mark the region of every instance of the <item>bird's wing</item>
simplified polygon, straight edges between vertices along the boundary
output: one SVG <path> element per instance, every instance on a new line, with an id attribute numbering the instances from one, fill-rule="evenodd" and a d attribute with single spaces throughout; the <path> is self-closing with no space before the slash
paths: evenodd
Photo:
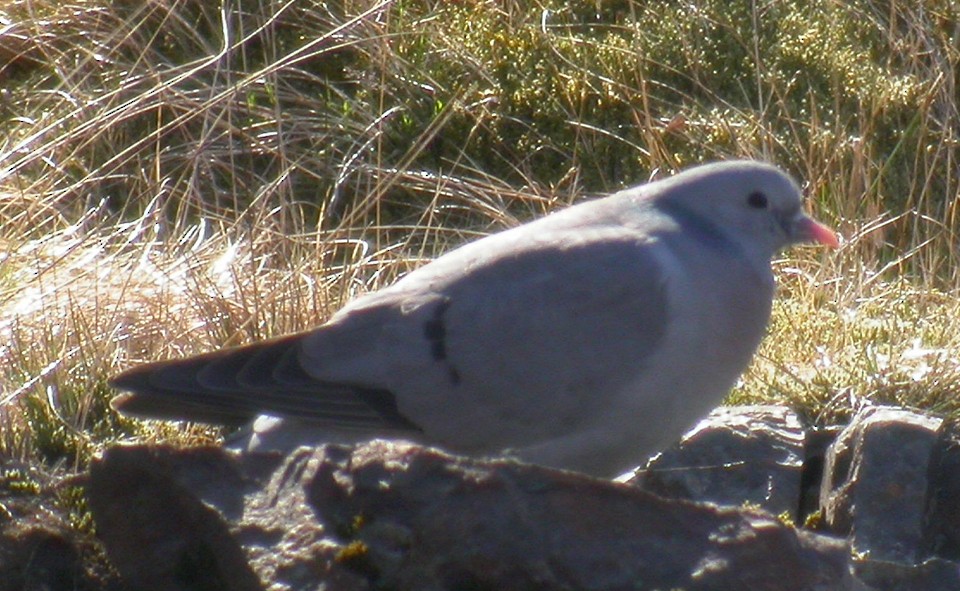
<path id="1" fill-rule="evenodd" d="M 318 331 L 305 339 L 301 358 L 305 370 L 320 381 L 355 383 L 366 378 L 394 395 L 399 413 L 442 441 L 482 441 L 498 430 L 504 440 L 535 438 L 591 418 L 644 369 L 644 362 L 665 335 L 669 314 L 665 281 L 656 252 L 660 247 L 634 232 L 620 227 L 586 228 L 573 232 L 548 229 L 534 238 L 520 235 L 517 242 L 476 243 L 458 255 L 447 258 L 398 284 L 395 292 L 387 290 L 334 318 L 335 332 Z"/>
<path id="2" fill-rule="evenodd" d="M 515 422 L 530 423 L 548 415 L 561 422 L 584 411 L 584 388 L 595 388 L 599 405 L 602 391 L 632 378 L 663 336 L 668 314 L 660 265 L 645 234 L 613 225 L 577 227 L 534 223 L 463 247 L 417 271 L 394 286 L 359 299 L 316 330 L 235 349 L 228 349 L 191 358 L 145 365 L 118 376 L 112 385 L 132 392 L 116 398 L 114 407 L 131 415 L 226 423 L 242 422 L 259 413 L 277 414 L 345 428 L 411 431 L 449 431 L 461 424 L 506 417 Z"/>

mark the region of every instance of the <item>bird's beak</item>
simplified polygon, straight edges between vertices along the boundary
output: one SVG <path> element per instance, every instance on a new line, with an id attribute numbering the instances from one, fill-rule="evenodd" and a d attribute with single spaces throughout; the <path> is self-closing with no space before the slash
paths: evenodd
<path id="1" fill-rule="evenodd" d="M 837 234 L 825 226 L 804 214 L 801 214 L 790 222 L 789 235 L 794 242 L 803 242 L 814 243 L 836 248 L 840 247 L 840 242 Z"/>

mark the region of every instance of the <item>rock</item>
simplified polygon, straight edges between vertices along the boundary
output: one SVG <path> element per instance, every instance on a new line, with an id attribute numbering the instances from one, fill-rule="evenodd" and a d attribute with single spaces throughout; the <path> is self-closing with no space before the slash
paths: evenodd
<path id="1" fill-rule="evenodd" d="M 0 589 L 59 590 L 66 591 L 70 589 L 93 589 L 85 578 L 85 570 L 68 528 L 62 524 L 52 525 L 33 523 L 12 524 L 0 534 L 0 574 L 2 578 Z"/>
<path id="2" fill-rule="evenodd" d="M 941 418 L 900 408 L 872 407 L 861 411 L 841 433 L 828 452 L 821 492 L 821 505 L 825 523 L 835 533 L 847 535 L 851 543 L 854 572 L 859 579 L 873 588 L 886 591 L 952 591 L 960 588 L 960 565 L 956 562 L 960 537 L 960 437 L 955 424 L 944 422 Z"/>
<path id="3" fill-rule="evenodd" d="M 0 591 L 119 591 L 122 587 L 115 573 L 111 571 L 102 558 L 102 551 L 88 531 L 83 531 L 70 519 L 79 513 L 79 507 L 71 505 L 76 487 L 70 480 L 75 476 L 66 472 L 61 468 L 48 470 L 0 458 Z"/>
<path id="4" fill-rule="evenodd" d="M 960 587 L 960 565 L 954 562 L 937 558 L 931 558 L 915 565 L 866 559 L 856 559 L 853 564 L 854 571 L 859 580 L 878 591 L 957 591 Z"/>
<path id="5" fill-rule="evenodd" d="M 831 531 L 843 535 L 849 534 L 853 553 L 877 561 L 916 565 L 927 557 L 922 555 L 929 464 L 942 419 L 894 407 L 870 407 L 860 412 L 838 437 L 828 453 L 821 493 L 821 504 L 824 520 Z"/>
<path id="6" fill-rule="evenodd" d="M 731 505 L 754 504 L 781 515 L 786 512 L 799 521 L 822 506 L 823 527 L 854 542 L 851 564 L 858 579 L 878 590 L 926 591 L 930 589 L 960 590 L 960 462 L 960 425 L 934 417 L 897 408 L 877 407 L 861 412 L 847 428 L 834 427 L 804 430 L 790 411 L 776 407 L 732 407 L 717 410 L 693 429 L 677 444 L 653 459 L 629 481 L 659 495 Z M 803 457 L 798 486 L 797 474 L 798 458 Z"/>
<path id="7" fill-rule="evenodd" d="M 747 503 L 758 506 L 776 515 L 786 515 L 795 520 L 799 519 L 802 471 L 804 463 L 805 432 L 798 418 L 790 409 L 780 406 L 750 406 L 746 407 L 722 407 L 715 410 L 677 443 L 654 458 L 629 481 L 651 492 L 664 496 L 738 506 Z"/>
<path id="8" fill-rule="evenodd" d="M 793 529 L 757 509 L 726 508 L 661 498 L 635 487 L 508 461 L 484 461 L 459 458 L 416 445 L 377 441 L 355 447 L 331 445 L 299 449 L 288 455 L 242 455 L 214 448 L 179 450 L 168 447 L 124 446 L 111 448 L 90 467 L 88 500 L 109 555 L 132 588 L 146 589 L 420 589 L 562 589 L 811 590 L 855 589 L 849 577 L 846 544 L 831 538 Z"/>
<path id="9" fill-rule="evenodd" d="M 960 425 L 954 421 L 945 421 L 941 426 L 937 441 L 931 455 L 928 477 L 928 503 L 925 518 L 923 555 L 937 556 L 955 561 L 960 560 Z M 960 589 L 960 584 L 955 588 Z"/>
<path id="10" fill-rule="evenodd" d="M 218 589 L 251 590 L 261 589 L 261 582 L 249 564 L 240 542 L 229 529 L 229 522 L 242 516 L 245 510 L 245 496 L 258 490 L 266 476 L 249 467 L 242 469 L 234 458 L 213 447 L 175 449 L 130 446 L 108 450 L 103 459 L 91 463 L 87 496 L 98 530 L 113 564 L 132 588 L 180 590 Z"/>

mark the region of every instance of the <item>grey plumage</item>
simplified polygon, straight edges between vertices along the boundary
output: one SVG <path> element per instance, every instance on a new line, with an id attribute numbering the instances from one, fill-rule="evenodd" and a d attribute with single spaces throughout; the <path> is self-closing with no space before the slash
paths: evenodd
<path id="1" fill-rule="evenodd" d="M 138 416 L 241 424 L 263 412 L 313 423 L 341 440 L 385 435 L 415 439 L 464 453 L 490 455 L 510 452 L 527 461 L 605 476 L 616 475 L 667 444 L 722 400 L 751 358 L 765 331 L 773 296 L 772 255 L 796 241 L 837 245 L 834 234 L 802 214 L 800 191 L 789 177 L 768 164 L 743 161 L 708 165 L 568 209 L 463 246 L 414 271 L 390 287 L 356 299 L 315 330 L 248 346 L 138 367 L 117 377 L 112 385 L 129 392 L 114 399 L 115 409 Z"/>

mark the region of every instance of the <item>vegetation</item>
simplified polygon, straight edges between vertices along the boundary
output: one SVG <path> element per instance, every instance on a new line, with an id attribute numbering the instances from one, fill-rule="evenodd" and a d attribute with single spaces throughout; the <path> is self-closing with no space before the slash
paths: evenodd
<path id="1" fill-rule="evenodd" d="M 771 159 L 805 181 L 816 215 L 841 231 L 847 242 L 839 252 L 803 249 L 776 263 L 782 286 L 770 336 L 730 400 L 788 402 L 814 423 L 838 422 L 866 401 L 898 403 L 957 414 L 960 387 L 957 260 L 960 4 L 943 0 L 904 3 L 876 1 L 672 2 L 569 0 L 494 1 L 364 0 L 273 2 L 3 0 L 0 4 L 0 244 L 0 456 L 80 466 L 103 444 L 123 438 L 205 441 L 218 434 L 203 427 L 133 422 L 110 411 L 107 377 L 136 363 L 237 344 L 318 324 L 347 299 L 386 283 L 456 245 L 587 197 L 659 177 L 701 161 L 742 157 Z"/>

